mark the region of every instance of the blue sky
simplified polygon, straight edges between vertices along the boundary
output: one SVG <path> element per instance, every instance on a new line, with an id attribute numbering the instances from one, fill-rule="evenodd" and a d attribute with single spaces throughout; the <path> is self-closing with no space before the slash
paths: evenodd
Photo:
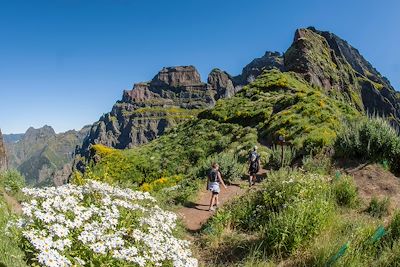
<path id="1" fill-rule="evenodd" d="M 124 89 L 131 89 L 133 83 L 151 79 L 162 66 L 183 65 L 195 65 L 205 81 L 210 70 L 216 66 L 234 75 L 238 74 L 243 66 L 256 57 L 263 55 L 266 50 L 285 51 L 291 43 L 295 29 L 312 25 L 320 29 L 332 31 L 352 44 L 384 75 L 388 77 L 394 86 L 400 91 L 400 54 L 399 49 L 400 1 L 361 1 L 357 0 L 347 1 L 297 1 L 283 0 L 279 1 L 193 0 L 157 1 L 111 0 L 107 1 L 69 0 L 0 1 L 0 127 L 4 133 L 24 132 L 29 126 L 40 127 L 46 124 L 53 126 L 57 132 L 80 128 L 97 120 L 102 114 L 110 111 L 113 104 L 120 99 Z"/>

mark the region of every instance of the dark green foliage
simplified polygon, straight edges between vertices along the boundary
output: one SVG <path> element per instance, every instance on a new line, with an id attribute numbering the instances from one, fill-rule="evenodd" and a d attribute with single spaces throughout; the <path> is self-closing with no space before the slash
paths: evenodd
<path id="1" fill-rule="evenodd" d="M 324 153 L 320 153 L 314 156 L 310 155 L 303 157 L 302 164 L 303 169 L 308 172 L 322 174 L 329 174 L 332 168 L 331 156 L 330 158 L 329 155 L 328 155 Z"/>
<path id="2" fill-rule="evenodd" d="M 388 198 L 379 199 L 375 197 L 374 196 L 371 200 L 368 208 L 367 211 L 371 216 L 380 218 L 384 216 L 388 215 L 389 211 L 390 199 Z"/>
<path id="3" fill-rule="evenodd" d="M 225 152 L 212 156 L 211 156 L 199 164 L 198 168 L 192 171 L 197 177 L 202 178 L 206 178 L 209 170 L 210 170 L 211 166 L 214 162 L 219 164 L 222 177 L 225 182 L 232 182 L 241 178 L 244 172 L 245 165 L 243 161 L 239 162 L 238 156 L 233 153 L 229 152 Z"/>
<path id="4" fill-rule="evenodd" d="M 4 188 L 4 189 L 13 193 L 16 193 L 20 191 L 25 185 L 25 179 L 18 171 L 14 170 L 10 170 L 0 174 L 0 186 Z"/>
<path id="5" fill-rule="evenodd" d="M 377 117 L 373 117 L 371 118 L 364 118 L 347 125 L 339 134 L 335 144 L 337 156 L 347 158 L 354 158 L 373 161 L 374 162 L 382 162 L 386 161 L 394 171 L 400 171 L 400 165 L 398 161 L 400 154 L 400 139 L 395 129 L 394 130 L 385 119 Z"/>
<path id="6" fill-rule="evenodd" d="M 297 152 L 295 148 L 290 146 L 283 146 L 283 151 L 281 146 L 275 145 L 271 147 L 268 165 L 268 167 L 274 169 L 278 169 L 282 167 L 287 167 L 291 165 L 296 156 L 296 152 Z M 282 160 L 282 151 L 283 153 L 283 163 Z"/>
<path id="7" fill-rule="evenodd" d="M 341 176 L 339 177 L 334 179 L 332 185 L 332 190 L 338 205 L 348 207 L 354 207 L 357 203 L 358 199 L 358 195 L 356 185 L 355 186 L 354 179 L 350 176 Z"/>
<path id="8" fill-rule="evenodd" d="M 396 241 L 400 239 L 400 213 L 398 210 L 393 216 L 390 223 L 388 227 L 388 231 L 387 238 L 388 239 L 392 242 Z"/>

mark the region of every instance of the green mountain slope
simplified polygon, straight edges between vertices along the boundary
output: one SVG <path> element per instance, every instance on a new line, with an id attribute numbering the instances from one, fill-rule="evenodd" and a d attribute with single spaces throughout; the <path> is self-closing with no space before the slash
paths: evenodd
<path id="1" fill-rule="evenodd" d="M 332 144 L 343 120 L 349 120 L 361 115 L 356 108 L 342 101 L 332 98 L 322 89 L 311 85 L 298 74 L 291 72 L 281 72 L 277 70 L 272 70 L 266 72 L 230 99 L 218 101 L 215 108 L 206 111 L 199 115 L 200 118 L 206 118 L 224 122 L 254 127 L 259 132 L 259 139 L 270 145 L 276 141 L 279 135 L 284 136 L 288 142 L 300 149 L 304 147 L 307 151 Z"/>

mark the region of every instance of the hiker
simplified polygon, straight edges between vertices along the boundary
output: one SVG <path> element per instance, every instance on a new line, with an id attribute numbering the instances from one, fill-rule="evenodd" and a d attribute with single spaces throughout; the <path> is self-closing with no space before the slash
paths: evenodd
<path id="1" fill-rule="evenodd" d="M 212 195 L 211 196 L 210 202 L 209 211 L 213 211 L 215 210 L 214 205 L 218 208 L 219 202 L 218 196 L 220 191 L 220 184 L 224 185 L 225 190 L 227 188 L 221 176 L 221 174 L 219 170 L 219 166 L 217 163 L 213 163 L 210 171 L 208 175 L 207 186 L 207 190 L 210 190 Z"/>
<path id="2" fill-rule="evenodd" d="M 258 147 L 256 146 L 255 145 L 249 156 L 249 187 L 250 187 L 255 184 L 256 179 L 256 175 L 259 171 L 260 167 L 260 157 L 258 153 L 257 152 Z"/>

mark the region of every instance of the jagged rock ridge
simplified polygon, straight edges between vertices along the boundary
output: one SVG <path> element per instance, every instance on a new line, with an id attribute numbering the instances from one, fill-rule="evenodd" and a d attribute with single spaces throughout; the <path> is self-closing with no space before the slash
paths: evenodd
<path id="1" fill-rule="evenodd" d="M 400 116 L 400 103 L 398 99 L 398 94 L 387 79 L 380 74 L 359 52 L 344 40 L 332 33 L 324 31 L 319 31 L 312 27 L 305 29 L 299 29 L 296 31 L 293 43 L 284 55 L 284 63 L 286 71 L 293 71 L 302 74 L 307 81 L 316 86 L 324 88 L 330 92 L 332 96 L 343 97 L 347 101 L 349 101 L 360 110 L 370 113 L 375 113 L 386 116 L 392 116 L 398 124 Z"/>
<path id="2" fill-rule="evenodd" d="M 85 139 L 81 149 L 79 149 L 79 154 L 86 154 L 91 144 L 103 144 L 108 146 L 122 149 L 145 143 L 156 138 L 164 133 L 167 128 L 175 125 L 185 120 L 192 118 L 201 110 L 214 106 L 216 100 L 233 95 L 236 89 L 233 84 L 232 79 L 228 74 L 219 70 L 215 70 L 211 72 L 208 78 L 208 83 L 202 82 L 199 74 L 195 67 L 191 66 L 178 66 L 174 67 L 163 68 L 151 81 L 134 84 L 133 90 L 127 90 L 123 92 L 122 100 L 117 102 L 113 107 L 111 112 L 104 115 L 92 126 L 89 136 Z"/>

